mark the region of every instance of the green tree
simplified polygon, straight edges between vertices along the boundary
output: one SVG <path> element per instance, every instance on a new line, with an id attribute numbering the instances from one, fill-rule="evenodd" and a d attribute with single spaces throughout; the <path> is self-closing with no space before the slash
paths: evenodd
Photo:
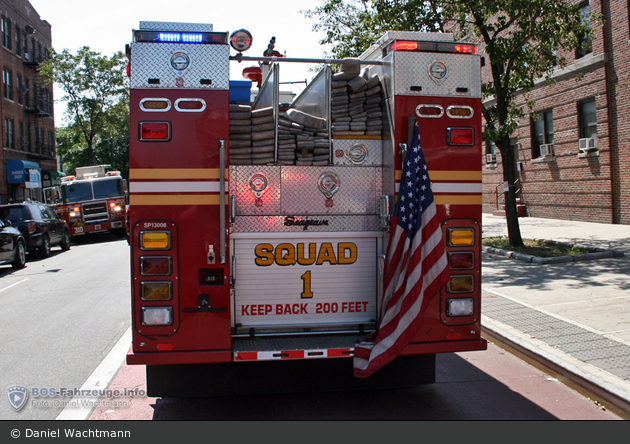
<path id="1" fill-rule="evenodd" d="M 119 151 L 128 145 L 128 130 L 129 96 L 128 79 L 126 75 L 126 59 L 122 52 L 116 53 L 110 57 L 104 56 L 85 46 L 73 54 L 65 48 L 60 54 L 51 48 L 49 59 L 41 64 L 40 71 L 49 81 L 57 84 L 65 94 L 60 100 L 66 102 L 67 106 L 65 113 L 66 126 L 57 130 L 59 141 L 59 151 L 64 157 L 71 170 L 80 165 L 111 164 L 113 149 L 111 142 L 116 145 L 117 156 L 122 162 L 122 156 Z"/>
<path id="2" fill-rule="evenodd" d="M 492 78 L 482 84 L 483 99 L 491 99 L 483 109 L 485 121 L 484 140 L 495 142 L 501 154 L 504 180 L 509 186 L 505 196 L 506 217 L 509 241 L 512 246 L 523 246 L 517 214 L 515 182 L 516 178 L 515 157 L 510 145 L 510 136 L 518 127 L 518 120 L 524 116 L 525 110 L 517 104 L 517 97 L 523 93 L 530 110 L 534 103 L 526 96 L 537 78 L 546 78 L 550 84 L 552 72 L 566 65 L 564 54 L 580 49 L 582 42 L 591 40 L 594 34 L 592 26 L 598 23 L 599 17 L 593 14 L 588 21 L 581 15 L 579 5 L 568 1 L 546 0 L 455 0 L 451 1 L 393 0 L 325 0 L 323 6 L 304 12 L 306 17 L 318 19 L 313 29 L 326 31 L 321 44 L 332 44 L 332 55 L 338 58 L 359 56 L 385 30 L 454 32 L 458 39 L 465 39 L 481 44 Z"/>

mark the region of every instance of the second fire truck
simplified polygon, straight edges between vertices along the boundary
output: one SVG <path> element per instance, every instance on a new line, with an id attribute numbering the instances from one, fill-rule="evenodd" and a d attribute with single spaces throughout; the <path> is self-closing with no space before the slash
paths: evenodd
<path id="1" fill-rule="evenodd" d="M 293 391 L 307 386 L 319 389 L 356 388 L 375 383 L 385 386 L 435 381 L 435 354 L 487 349 L 481 334 L 481 62 L 476 45 L 456 43 L 448 33 L 387 32 L 358 59 L 338 60 L 243 56 L 252 39 L 248 31 L 215 32 L 210 24 L 141 22 L 126 50 L 130 61 L 131 102 L 130 163 L 130 226 L 133 339 L 127 363 L 146 366 L 149 396 L 217 394 L 226 392 Z M 383 272 L 392 216 L 402 178 L 402 164 L 417 124 L 429 174 L 448 261 L 449 281 L 429 302 L 416 335 L 396 359 L 366 379 L 352 377 L 354 345 L 377 329 L 383 296 Z M 281 65 L 308 61 L 325 66 L 288 108 L 278 103 Z M 240 97 L 230 79 L 230 63 L 261 62 L 263 78 L 255 101 Z"/>
<path id="2" fill-rule="evenodd" d="M 62 182 L 59 188 L 46 189 L 46 200 L 54 208 L 60 219 L 66 221 L 72 236 L 108 231 L 120 236 L 126 235 L 126 226 L 127 184 L 119 171 L 106 171 L 106 165 L 76 167 L 75 175 L 62 177 Z"/>

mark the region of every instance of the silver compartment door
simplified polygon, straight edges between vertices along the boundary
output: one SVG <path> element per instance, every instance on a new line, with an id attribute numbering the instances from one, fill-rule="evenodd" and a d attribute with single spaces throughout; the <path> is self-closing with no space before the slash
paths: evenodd
<path id="1" fill-rule="evenodd" d="M 377 277 L 377 251 L 380 232 L 334 233 L 266 233 L 263 238 L 260 234 L 234 233 L 235 274 L 234 309 L 236 328 L 276 327 L 281 328 L 335 325 L 353 325 L 373 323 L 376 317 Z M 314 245 L 317 256 L 313 265 L 303 265 L 298 262 L 298 257 L 309 257 L 310 245 Z M 304 254 L 298 255 L 297 247 L 304 244 Z M 267 252 L 273 249 L 273 261 Z"/>

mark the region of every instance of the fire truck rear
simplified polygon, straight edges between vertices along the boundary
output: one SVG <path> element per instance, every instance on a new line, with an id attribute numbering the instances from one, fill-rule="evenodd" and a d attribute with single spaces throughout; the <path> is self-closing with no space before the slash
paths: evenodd
<path id="1" fill-rule="evenodd" d="M 123 237 L 126 233 L 125 221 L 126 217 L 127 189 L 126 182 L 119 171 L 106 171 L 106 165 L 95 166 L 77 167 L 74 176 L 68 176 L 62 177 L 59 200 L 52 205 L 60 218 L 66 221 L 72 236 L 109 231 Z"/>
<path id="2" fill-rule="evenodd" d="M 131 77 L 130 218 L 133 342 L 126 362 L 146 366 L 149 396 L 165 396 L 299 390 L 307 386 L 323 390 L 430 383 L 435 379 L 435 354 L 486 349 L 486 341 L 481 338 L 481 98 L 480 57 L 474 45 L 456 43 L 449 34 L 388 32 L 358 59 L 341 60 L 243 56 L 252 36 L 242 29 L 229 36 L 205 24 L 142 22 L 127 50 Z M 398 357 L 366 379 L 353 378 L 353 355 L 355 344 L 377 329 L 381 310 L 383 271 L 392 215 L 401 180 L 402 164 L 417 122 L 448 259 L 449 283 L 430 299 L 418 332 Z M 287 109 L 279 103 L 280 70 L 284 63 L 312 62 L 324 67 Z M 239 98 L 230 84 L 230 62 L 261 62 L 263 77 L 254 103 Z M 230 56 L 230 44 L 238 53 Z"/>

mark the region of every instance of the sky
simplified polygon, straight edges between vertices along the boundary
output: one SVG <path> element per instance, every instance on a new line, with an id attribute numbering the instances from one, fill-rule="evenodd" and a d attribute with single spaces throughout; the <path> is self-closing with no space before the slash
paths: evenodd
<path id="1" fill-rule="evenodd" d="M 324 35 L 311 30 L 315 20 L 307 19 L 300 11 L 313 9 L 322 4 L 322 0 L 107 0 L 30 0 L 31 4 L 43 20 L 47 21 L 52 26 L 52 46 L 58 53 L 67 48 L 73 53 L 85 45 L 104 55 L 110 56 L 119 51 L 124 52 L 126 44 L 131 43 L 133 29 L 139 29 L 139 21 L 160 21 L 202 23 L 212 23 L 214 31 L 231 33 L 242 28 L 247 29 L 253 36 L 253 47 L 243 55 L 248 56 L 262 56 L 272 37 L 276 38 L 275 49 L 288 57 L 299 58 L 322 58 L 328 47 L 319 44 Z M 317 73 L 308 71 L 313 65 L 301 63 L 285 63 L 280 66 L 280 82 L 310 81 Z M 243 80 L 242 71 L 245 67 L 252 66 L 257 62 L 230 62 L 230 80 Z M 55 102 L 55 126 L 63 126 L 63 104 Z M 282 89 L 300 93 L 305 85 L 282 85 Z M 63 95 L 56 87 L 53 92 L 56 100 Z"/>

